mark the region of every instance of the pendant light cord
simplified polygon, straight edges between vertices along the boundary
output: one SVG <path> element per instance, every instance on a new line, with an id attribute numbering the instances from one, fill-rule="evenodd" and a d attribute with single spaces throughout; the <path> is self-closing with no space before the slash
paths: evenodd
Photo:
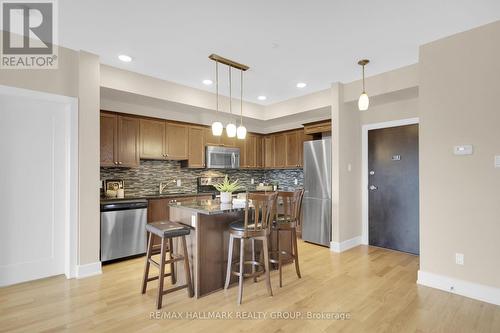
<path id="1" fill-rule="evenodd" d="M 243 72 L 241 69 L 240 72 L 241 81 L 240 88 L 240 126 L 242 126 L 242 118 L 243 100 Z"/>
<path id="2" fill-rule="evenodd" d="M 363 82 L 363 89 L 362 93 L 365 93 L 365 65 L 363 65 L 362 68 L 362 75 L 363 79 L 362 84 Z"/>
<path id="3" fill-rule="evenodd" d="M 232 78 L 231 74 L 232 70 L 232 67 L 229 66 L 229 98 L 230 98 L 229 103 L 229 107 L 230 113 L 232 116 Z"/>
<path id="4" fill-rule="evenodd" d="M 214 61 L 216 62 L 216 110 L 217 114 L 219 110 L 219 83 L 218 66 L 218 61 Z"/>

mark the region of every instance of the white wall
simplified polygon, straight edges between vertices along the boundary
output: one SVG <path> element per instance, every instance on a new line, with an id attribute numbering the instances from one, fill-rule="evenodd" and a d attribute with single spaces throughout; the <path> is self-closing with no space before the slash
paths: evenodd
<path id="1" fill-rule="evenodd" d="M 449 278 L 495 287 L 497 304 L 500 304 L 500 263 L 498 257 L 500 250 L 500 168 L 494 168 L 494 155 L 500 155 L 500 112 L 497 101 L 500 95 L 500 61 L 500 21 L 424 45 L 420 50 L 420 95 L 419 99 L 420 117 L 420 198 L 421 270 Z M 471 144 L 475 147 L 472 156 L 453 156 L 453 145 Z M 464 254 L 465 262 L 463 266 L 454 264 L 456 252 Z"/>

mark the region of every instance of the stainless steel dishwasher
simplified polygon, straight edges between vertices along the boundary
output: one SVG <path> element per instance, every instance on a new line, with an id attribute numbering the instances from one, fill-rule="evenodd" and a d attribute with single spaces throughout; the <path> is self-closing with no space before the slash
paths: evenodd
<path id="1" fill-rule="evenodd" d="M 147 222 L 147 200 L 119 200 L 115 201 L 109 201 L 101 204 L 101 232 L 100 251 L 101 261 L 105 262 L 128 257 L 142 254 L 146 252 L 146 235 L 145 226 Z"/>

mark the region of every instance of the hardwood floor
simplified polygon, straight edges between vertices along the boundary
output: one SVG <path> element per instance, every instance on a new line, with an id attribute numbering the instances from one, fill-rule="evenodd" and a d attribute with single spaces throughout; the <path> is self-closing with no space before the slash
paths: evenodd
<path id="1" fill-rule="evenodd" d="M 0 289 L 0 332 L 23 332 L 60 331 L 83 332 L 91 331 L 106 332 L 166 332 L 232 332 L 236 331 L 267 332 L 491 332 L 500 332 L 500 307 L 429 288 L 415 285 L 419 257 L 373 247 L 361 246 L 340 254 L 333 254 L 330 250 L 299 241 L 299 248 L 302 279 L 297 279 L 293 265 L 287 265 L 283 271 L 283 288 L 278 288 L 278 272 L 272 272 L 273 297 L 268 297 L 264 280 L 260 278 L 257 283 L 247 280 L 244 286 L 243 305 L 236 306 L 237 287 L 233 286 L 226 292 L 221 291 L 200 299 L 188 298 L 186 289 L 165 296 L 163 311 L 156 313 L 155 308 L 156 283 L 151 283 L 146 296 L 140 293 L 144 258 L 104 266 L 102 275 L 79 280 L 67 280 L 62 276 L 21 284 Z M 284 311 L 299 312 L 304 316 L 309 312 L 321 313 L 336 312 L 346 312 L 350 316 L 348 320 L 308 320 L 303 318 L 294 320 L 272 319 Z M 253 312 L 264 312 L 268 319 L 242 320 L 186 319 L 187 314 L 207 316 L 209 312 L 220 314 L 226 310 L 235 317 L 239 314 L 249 315 Z M 149 319 L 154 314 L 183 316 L 183 319 Z M 169 284 L 171 279 L 166 279 L 164 283 Z"/>

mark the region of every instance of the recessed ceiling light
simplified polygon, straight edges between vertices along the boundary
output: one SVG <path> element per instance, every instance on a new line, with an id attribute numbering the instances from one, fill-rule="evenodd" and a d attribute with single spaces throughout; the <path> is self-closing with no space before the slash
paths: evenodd
<path id="1" fill-rule="evenodd" d="M 213 84 L 213 81 L 209 79 L 206 79 L 201 82 L 205 85 L 209 85 Z"/>
<path id="2" fill-rule="evenodd" d="M 132 61 L 132 57 L 129 56 L 124 54 L 122 54 L 118 56 L 119 60 L 120 60 L 124 62 L 130 62 Z"/>
<path id="3" fill-rule="evenodd" d="M 267 99 L 267 97 L 263 95 L 261 95 L 257 97 L 259 101 L 260 100 L 263 101 Z"/>
<path id="4" fill-rule="evenodd" d="M 307 86 L 307 84 L 303 82 L 300 82 L 296 84 L 296 87 L 299 88 L 303 88 Z"/>

